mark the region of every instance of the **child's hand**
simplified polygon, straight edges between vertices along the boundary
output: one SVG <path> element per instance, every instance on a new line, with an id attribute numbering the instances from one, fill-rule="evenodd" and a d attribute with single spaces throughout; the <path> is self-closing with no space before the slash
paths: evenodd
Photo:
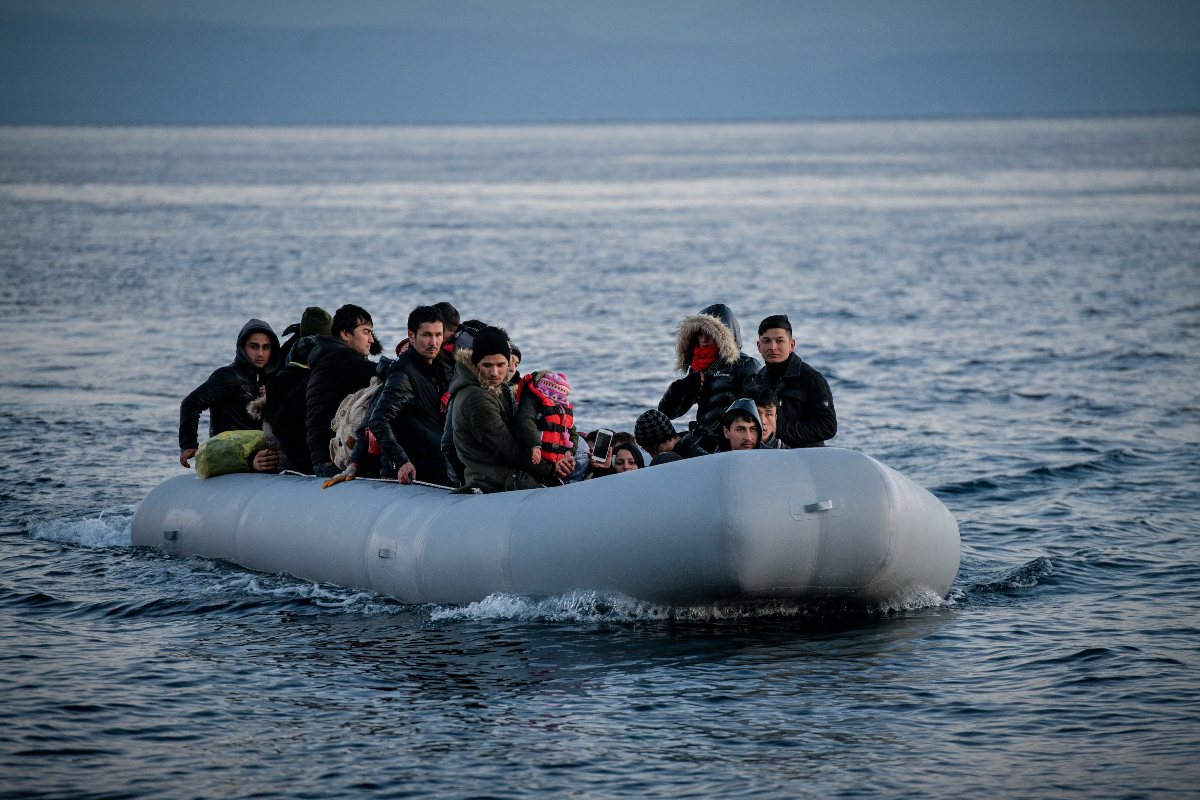
<path id="1" fill-rule="evenodd" d="M 532 464 L 536 465 L 540 463 L 541 459 L 541 447 L 533 447 L 531 453 L 531 458 Z"/>

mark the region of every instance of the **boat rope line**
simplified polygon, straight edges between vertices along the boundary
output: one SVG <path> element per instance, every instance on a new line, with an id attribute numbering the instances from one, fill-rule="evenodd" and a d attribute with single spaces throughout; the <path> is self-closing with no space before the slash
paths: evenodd
<path id="1" fill-rule="evenodd" d="M 410 484 L 449 491 L 453 491 L 452 487 L 420 481 L 413 479 Z M 396 479 L 368 478 L 355 476 L 349 480 L 397 483 Z M 284 470 L 277 474 L 286 475 L 290 475 L 307 478 L 313 478 L 320 479 L 320 476 L 310 475 L 291 470 Z"/>

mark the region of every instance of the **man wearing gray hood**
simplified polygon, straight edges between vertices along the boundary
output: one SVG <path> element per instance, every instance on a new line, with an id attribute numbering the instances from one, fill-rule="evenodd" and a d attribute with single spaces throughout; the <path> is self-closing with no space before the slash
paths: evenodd
<path id="1" fill-rule="evenodd" d="M 720 420 L 721 437 L 717 452 L 724 452 L 744 450 L 769 449 L 762 442 L 763 428 L 756 404 L 752 399 L 742 398 L 731 404 Z"/>
<path id="2" fill-rule="evenodd" d="M 181 403 L 179 432 L 180 464 L 190 468 L 189 460 L 197 453 L 198 445 L 197 429 L 201 413 L 207 409 L 210 413 L 210 437 L 229 430 L 261 430 L 261 421 L 254 419 L 247 406 L 260 396 L 268 379 L 278 369 L 280 357 L 279 340 L 269 325 L 260 319 L 251 319 L 242 328 L 237 339 L 234 362 L 214 371 L 207 380 L 188 395 Z M 269 451 L 262 451 L 254 460 L 254 468 L 260 471 L 271 471 L 275 468 L 274 455 Z"/>

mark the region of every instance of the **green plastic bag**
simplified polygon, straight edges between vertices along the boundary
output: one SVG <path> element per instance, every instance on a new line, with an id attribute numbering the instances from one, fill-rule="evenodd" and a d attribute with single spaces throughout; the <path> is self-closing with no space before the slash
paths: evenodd
<path id="1" fill-rule="evenodd" d="M 223 474 L 249 472 L 253 471 L 250 463 L 255 453 L 266 448 L 262 430 L 235 430 L 223 432 L 211 438 L 200 445 L 196 454 L 195 469 L 200 478 L 207 478 Z"/>

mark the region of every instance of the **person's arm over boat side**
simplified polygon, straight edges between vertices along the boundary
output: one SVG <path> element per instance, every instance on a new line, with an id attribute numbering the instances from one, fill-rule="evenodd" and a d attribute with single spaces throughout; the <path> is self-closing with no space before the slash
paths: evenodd
<path id="1" fill-rule="evenodd" d="M 251 319 L 242 327 L 237 339 L 234 362 L 213 372 L 207 381 L 187 395 L 180 406 L 179 444 L 181 466 L 190 467 L 189 461 L 199 447 L 197 431 L 200 415 L 206 408 L 210 414 L 210 437 L 229 430 L 259 430 L 263 425 L 250 414 L 247 405 L 259 397 L 269 377 L 274 374 L 279 365 L 279 342 L 271 327 L 261 319 Z M 264 457 L 257 460 L 260 466 L 265 466 Z"/>
<path id="2" fill-rule="evenodd" d="M 441 449 L 441 440 L 445 425 L 445 414 L 441 407 L 444 389 L 441 366 L 436 362 L 441 351 L 444 323 L 440 310 L 432 306 L 419 306 L 411 312 L 408 319 L 410 347 L 389 370 L 366 423 L 379 443 L 386 466 L 383 477 L 390 477 L 394 469 L 396 479 L 404 485 L 414 480 L 448 485 L 450 471 Z"/>

